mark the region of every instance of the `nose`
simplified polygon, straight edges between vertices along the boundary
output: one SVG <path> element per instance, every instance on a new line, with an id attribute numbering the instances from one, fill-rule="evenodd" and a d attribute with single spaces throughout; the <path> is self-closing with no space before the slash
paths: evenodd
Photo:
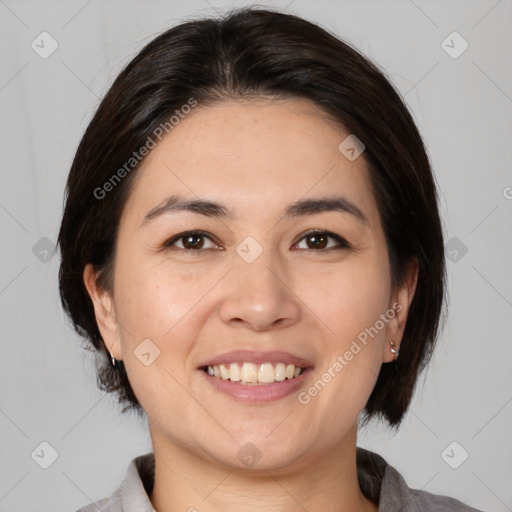
<path id="1" fill-rule="evenodd" d="M 270 250 L 264 250 L 260 256 L 252 263 L 248 263 L 236 254 L 234 258 L 234 267 L 228 275 L 229 280 L 224 287 L 225 294 L 219 309 L 219 313 L 223 322 L 233 326 L 242 325 L 256 332 L 280 329 L 290 326 L 298 321 L 301 314 L 300 301 L 293 292 L 293 285 L 290 274 L 286 269 L 285 265 L 277 256 L 273 257 Z"/>

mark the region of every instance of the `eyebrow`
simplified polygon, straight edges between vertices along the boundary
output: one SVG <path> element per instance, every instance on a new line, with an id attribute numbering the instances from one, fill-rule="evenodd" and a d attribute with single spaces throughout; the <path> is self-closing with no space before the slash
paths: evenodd
<path id="1" fill-rule="evenodd" d="M 187 199 L 173 194 L 148 212 L 145 216 L 140 227 L 144 226 L 152 220 L 165 214 L 170 214 L 185 211 L 191 212 L 205 216 L 219 218 L 235 218 L 235 213 L 226 206 L 217 202 L 201 199 Z M 301 199 L 290 204 L 285 211 L 284 217 L 291 217 L 304 216 L 324 212 L 333 211 L 350 214 L 357 220 L 365 225 L 369 225 L 369 221 L 360 208 L 342 196 L 331 196 L 327 197 Z"/>

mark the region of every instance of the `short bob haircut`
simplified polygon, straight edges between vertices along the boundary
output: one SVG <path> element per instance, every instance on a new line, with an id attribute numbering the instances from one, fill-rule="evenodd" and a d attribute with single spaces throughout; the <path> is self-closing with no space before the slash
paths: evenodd
<path id="1" fill-rule="evenodd" d="M 363 426 L 373 417 L 383 417 L 391 427 L 398 428 L 407 412 L 419 375 L 430 360 L 437 339 L 445 299 L 446 277 L 444 244 L 435 181 L 421 136 L 404 102 L 380 69 L 352 47 L 321 27 L 294 15 L 257 7 L 233 9 L 221 17 L 189 20 L 164 32 L 147 44 L 119 74 L 102 100 L 85 132 L 76 152 L 66 185 L 64 212 L 58 240 L 62 258 L 59 275 L 61 301 L 77 332 L 87 340 L 88 348 L 97 354 L 97 383 L 101 390 L 115 393 L 120 404 L 142 416 L 143 410 L 134 393 L 122 361 L 113 366 L 97 325 L 92 302 L 84 285 L 83 274 L 86 264 L 91 263 L 98 273 L 98 286 L 111 292 L 117 233 L 122 212 L 139 164 L 127 168 L 126 163 L 133 162 L 133 156 L 163 125 L 170 134 L 169 119 L 192 100 L 200 106 L 232 99 L 306 99 L 322 109 L 325 115 L 362 141 L 366 148 L 362 156 L 368 168 L 387 244 L 392 285 L 401 285 L 411 259 L 417 258 L 419 274 L 397 361 L 382 365 L 376 384 L 363 410 Z"/>

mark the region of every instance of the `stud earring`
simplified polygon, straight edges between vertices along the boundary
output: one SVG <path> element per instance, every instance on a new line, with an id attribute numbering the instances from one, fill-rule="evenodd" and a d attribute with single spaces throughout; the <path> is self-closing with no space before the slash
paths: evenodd
<path id="1" fill-rule="evenodd" d="M 391 351 L 394 355 L 394 359 L 395 361 L 398 357 L 399 353 L 399 347 L 396 348 L 398 349 L 393 348 L 394 346 L 394 342 L 392 341 L 390 341 L 391 347 L 390 349 Z"/>

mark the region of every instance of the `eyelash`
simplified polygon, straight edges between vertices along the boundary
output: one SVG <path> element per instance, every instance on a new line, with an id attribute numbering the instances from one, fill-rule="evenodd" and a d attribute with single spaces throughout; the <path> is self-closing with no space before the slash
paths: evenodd
<path id="1" fill-rule="evenodd" d="M 350 249 L 351 247 L 347 241 L 341 237 L 331 232 L 325 230 L 313 229 L 303 234 L 302 237 L 293 245 L 296 245 L 309 236 L 314 235 L 324 235 L 337 241 L 338 245 L 333 247 L 329 247 L 324 249 L 298 249 L 301 250 L 306 250 L 318 252 L 325 252 L 333 250 Z M 183 232 L 172 237 L 163 244 L 163 249 L 170 249 L 176 242 L 185 238 L 188 236 L 202 236 L 208 239 L 214 243 L 216 243 L 208 233 L 200 230 L 191 230 L 189 231 Z M 182 248 L 178 247 L 177 249 L 189 253 L 195 252 L 198 253 L 208 250 L 212 249 L 199 249 L 198 250 Z"/>

